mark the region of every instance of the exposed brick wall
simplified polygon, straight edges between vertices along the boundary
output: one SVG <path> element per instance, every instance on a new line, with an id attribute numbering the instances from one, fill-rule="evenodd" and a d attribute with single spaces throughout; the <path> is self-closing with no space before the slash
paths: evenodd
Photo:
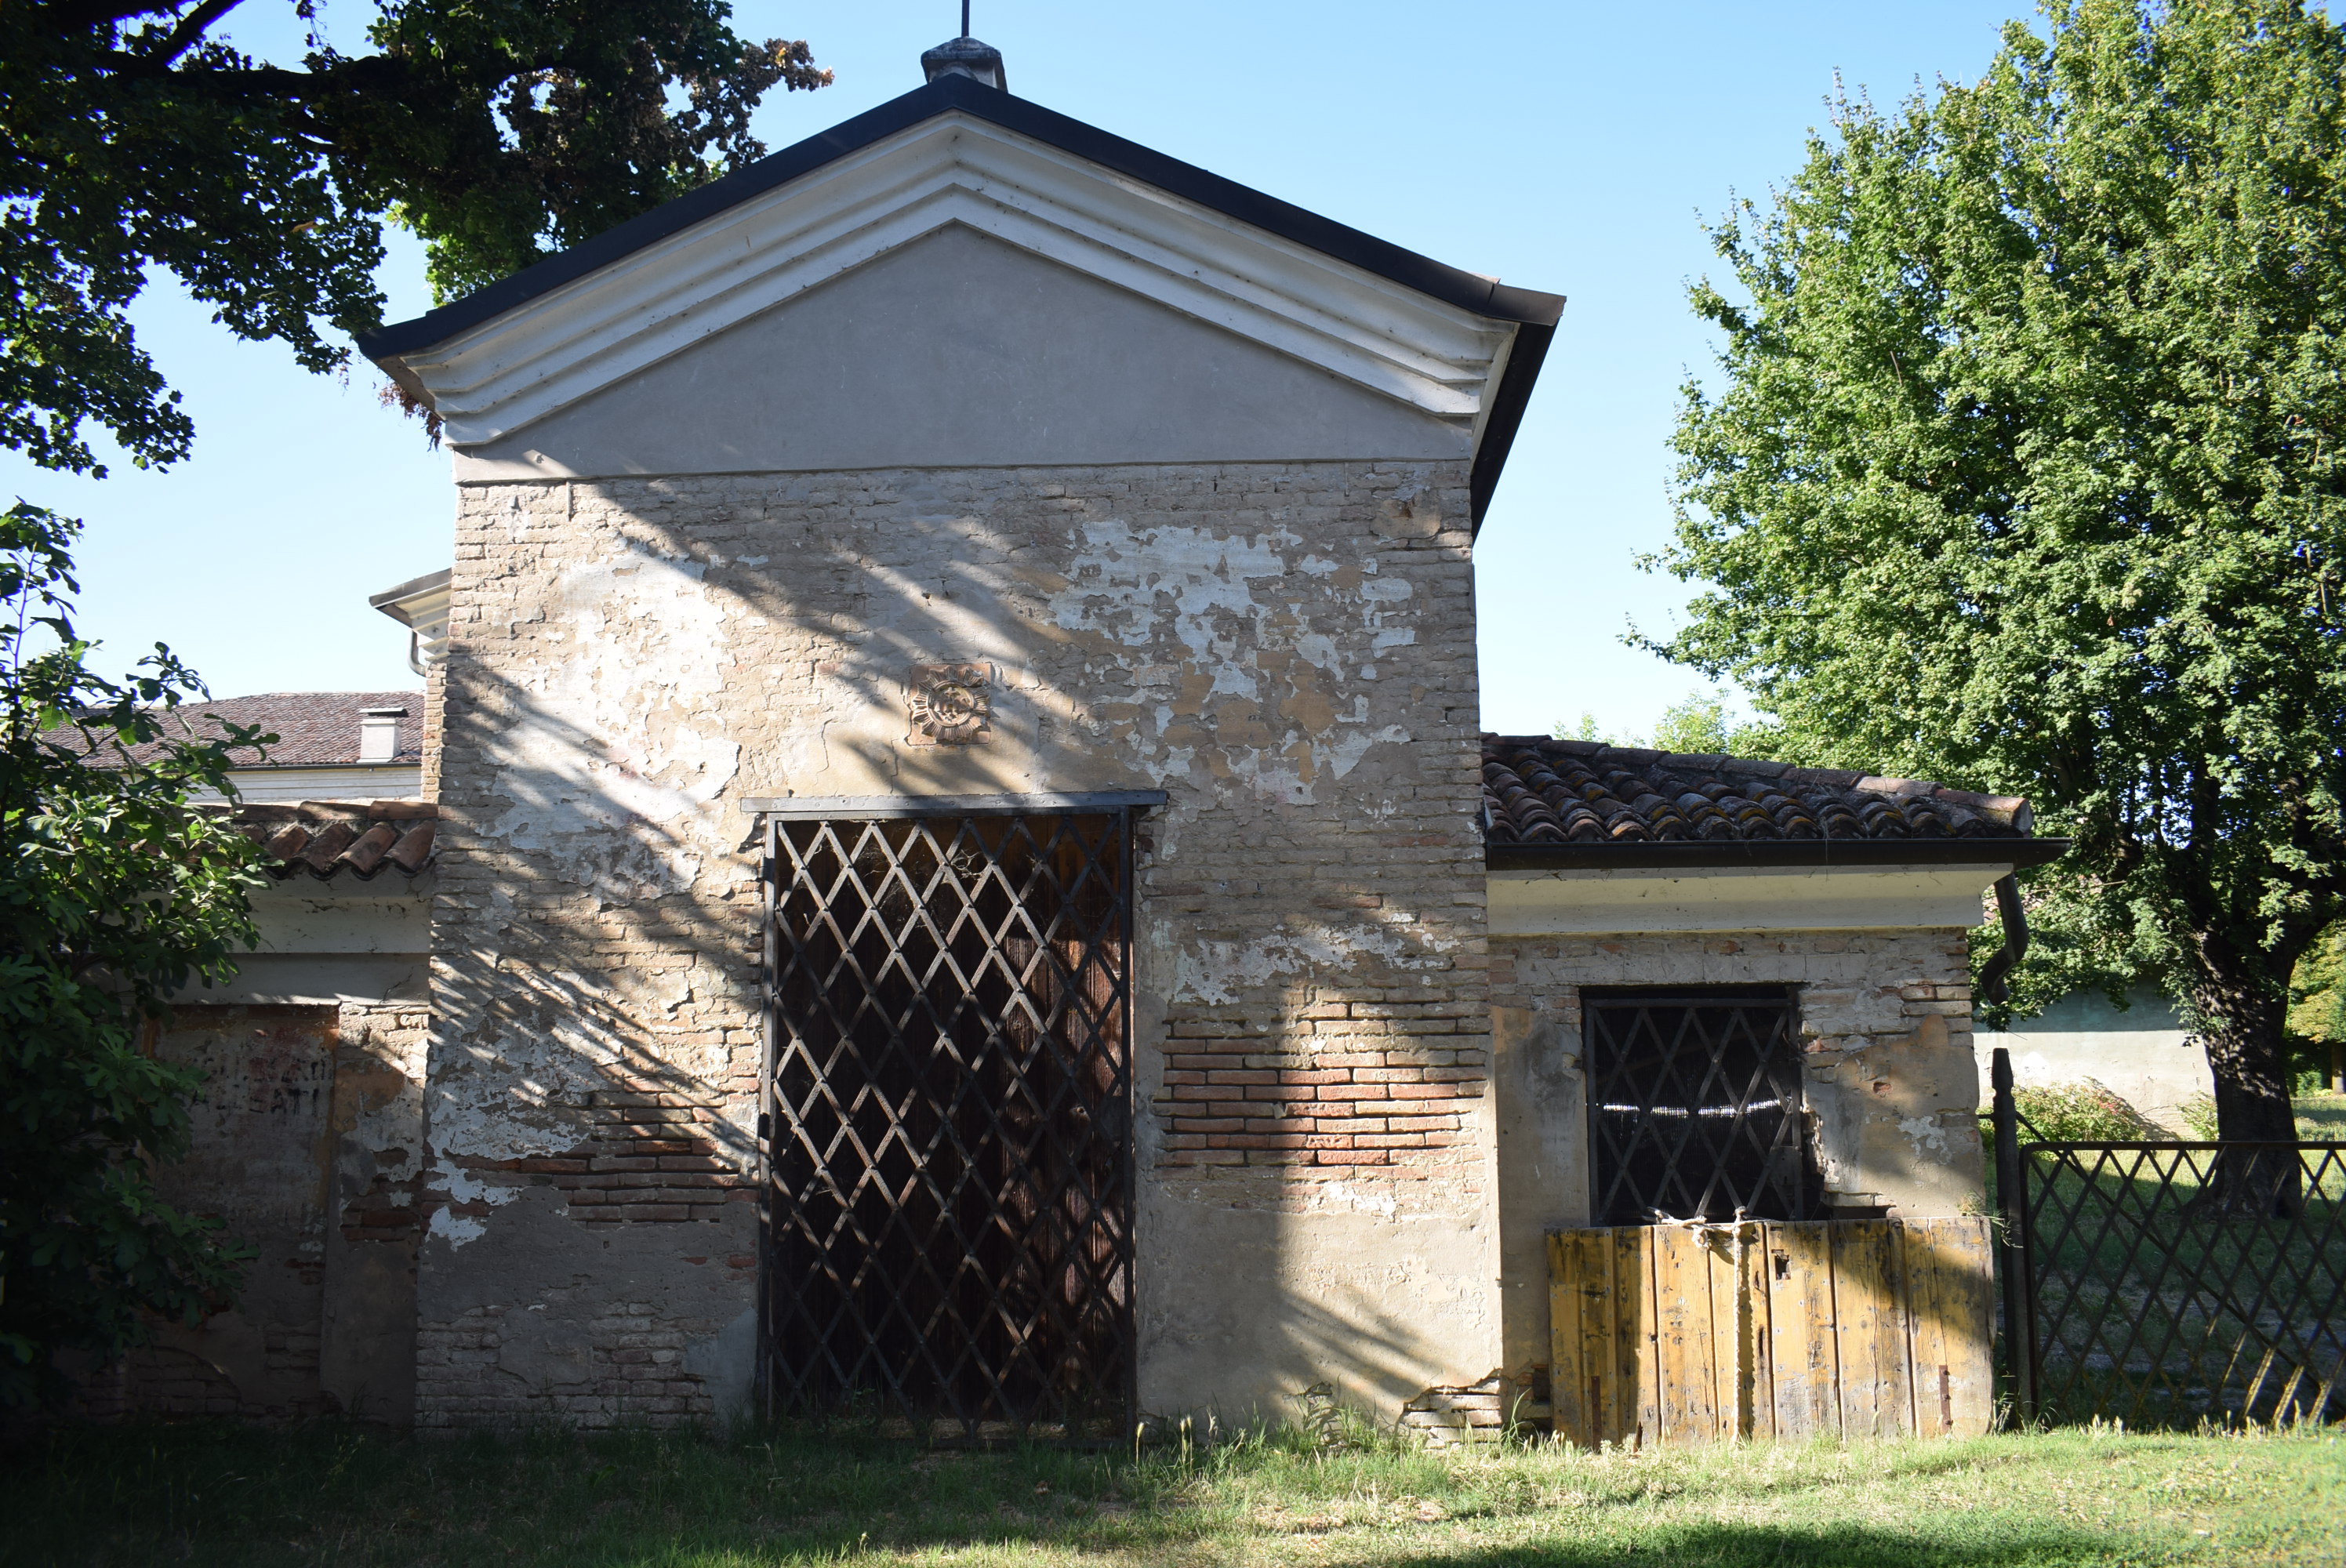
<path id="1" fill-rule="evenodd" d="M 462 486 L 438 787 L 444 832 L 435 927 L 432 1135 L 446 1196 L 424 1258 L 423 1419 L 449 1423 L 557 1408 L 575 1420 L 617 1419 L 596 1380 L 521 1389 L 529 1351 L 461 1301 L 517 1224 L 546 1247 L 672 1248 L 661 1231 L 746 1225 L 758 1087 L 760 890 L 746 796 L 1002 792 L 1161 786 L 1172 801 L 1145 823 L 1137 899 L 1136 1068 L 1142 1169 L 1225 1206 L 1302 1208 L 1331 1181 L 1365 1204 L 1470 1215 L 1483 1196 L 1482 864 L 1474 815 L 1480 766 L 1464 463 L 1330 463 L 731 476 Z M 995 739 L 976 748 L 909 747 L 903 684 L 913 664 L 974 658 L 993 667 Z M 541 1252 L 496 1309 L 570 1291 L 568 1378 L 618 1325 Z M 630 1337 L 717 1320 L 699 1295 L 627 1329 Z"/>
<path id="2" fill-rule="evenodd" d="M 527 1305 L 484 1302 L 422 1331 L 418 1370 L 424 1396 L 417 1425 L 438 1431 L 552 1420 L 589 1428 L 715 1420 L 727 1414 L 693 1358 L 696 1346 L 707 1344 L 726 1327 L 723 1314 L 698 1314 L 591 1274 L 516 1282 L 530 1296 Z M 703 1297 L 746 1297 L 757 1281 L 755 1251 L 693 1252 L 688 1249 L 673 1259 L 672 1272 Z M 542 1326 L 549 1317 L 566 1329 L 559 1364 L 546 1355 Z M 672 1227 L 715 1237 L 711 1227 Z"/>
<path id="3" fill-rule="evenodd" d="M 158 1320 L 149 1328 L 156 1339 L 87 1383 L 83 1407 L 90 1415 L 208 1414 L 283 1420 L 323 1413 L 318 1369 L 324 1257 L 323 1156 L 330 1120 L 338 1016 L 332 1006 L 189 1006 L 151 1036 L 156 1055 L 206 1074 L 190 1105 L 190 1146 L 184 1160 L 158 1170 L 157 1186 L 163 1199 L 182 1210 L 223 1220 L 230 1237 L 257 1248 L 234 1306 L 197 1328 Z"/>
<path id="4" fill-rule="evenodd" d="M 411 1271 L 418 1224 L 414 1190 L 422 1152 L 410 1116 L 429 1018 L 420 1005 L 348 1003 L 338 1006 L 184 1005 L 151 1042 L 156 1054 L 209 1074 L 190 1108 L 194 1139 L 188 1159 L 158 1174 L 164 1198 L 187 1211 L 222 1218 L 230 1237 L 259 1249 L 231 1305 L 197 1326 L 158 1320 L 149 1327 L 154 1341 L 87 1378 L 77 1408 L 88 1417 L 211 1415 L 284 1421 L 345 1409 L 330 1340 L 339 1320 L 337 1291 L 352 1288 L 337 1240 L 388 1248 L 396 1257 L 392 1272 Z M 376 1405 L 364 1413 L 396 1422 L 405 1412 Z M 379 1298 L 383 1274 L 368 1282 Z"/>
<path id="5" fill-rule="evenodd" d="M 389 1244 L 404 1250 L 408 1268 L 428 1209 L 419 1116 L 422 1073 L 430 1025 L 429 1011 L 422 1004 L 344 1003 L 339 1010 L 337 1135 L 345 1142 L 336 1156 L 336 1223 L 342 1239 L 350 1243 Z"/>
<path id="6" fill-rule="evenodd" d="M 421 799 L 429 803 L 438 799 L 442 755 L 445 690 L 444 667 L 441 662 L 427 663 L 423 713 L 423 725 L 421 766 Z"/>
<path id="7" fill-rule="evenodd" d="M 755 1202 L 756 1184 L 701 1128 L 717 1118 L 717 1110 L 689 1095 L 643 1091 L 592 1091 L 583 1119 L 591 1135 L 558 1155 L 497 1160 L 455 1155 L 449 1163 L 466 1172 L 514 1174 L 559 1192 L 574 1220 L 590 1227 L 627 1222 L 675 1223 L 715 1219 L 717 1204 Z M 455 1213 L 485 1219 L 494 1210 L 486 1202 L 454 1205 Z"/>
<path id="8" fill-rule="evenodd" d="M 1425 1002 L 1364 1001 L 1355 997 L 1328 1002 L 1274 1034 L 1268 1025 L 1177 1015 L 1169 1020 L 1158 1111 L 1168 1130 L 1161 1142 L 1164 1166 L 1311 1165 L 1349 1169 L 1373 1166 L 1423 1173 L 1411 1151 L 1453 1147 L 1461 1131 L 1454 1101 L 1482 1097 L 1488 1054 L 1477 1044 L 1456 1048 L 1463 1024 L 1469 1042 L 1480 1042 L 1485 1010 L 1473 997 Z"/>

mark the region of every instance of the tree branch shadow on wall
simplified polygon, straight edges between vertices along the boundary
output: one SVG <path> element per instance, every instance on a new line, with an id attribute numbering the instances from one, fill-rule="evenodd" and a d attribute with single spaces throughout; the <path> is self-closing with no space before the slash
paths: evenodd
<path id="1" fill-rule="evenodd" d="M 762 1043 L 763 896 L 755 820 L 740 813 L 737 779 L 703 793 L 676 769 L 646 769 L 660 754 L 640 731 L 681 722 L 673 709 L 635 715 L 638 733 L 615 738 L 566 706 L 460 654 L 447 672 L 448 769 L 442 791 L 443 888 L 435 921 L 434 1049 L 427 1100 L 425 1359 L 440 1361 L 445 1397 L 471 1379 L 472 1419 L 551 1410 L 588 1420 L 729 1412 L 698 1389 L 712 1380 L 746 1390 L 756 1349 L 750 1306 L 759 1264 L 754 1207 Z M 956 790 L 1015 792 L 1022 780 L 980 759 L 952 780 Z M 621 1323 L 603 1308 L 620 1296 L 652 1308 L 653 1322 Z M 627 1371 L 648 1332 L 670 1375 Z M 860 689 L 875 704 L 894 677 L 866 670 Z"/>
<path id="2" fill-rule="evenodd" d="M 443 785 L 441 883 L 435 906 L 433 1054 L 424 1101 L 429 1173 L 421 1291 L 423 1425 L 561 1416 L 586 1424 L 724 1414 L 746 1391 L 754 1341 L 756 1102 L 760 1058 L 758 868 L 733 862 L 709 817 L 588 728 L 551 711 L 531 693 L 461 658 L 448 671 L 452 770 Z"/>
<path id="3" fill-rule="evenodd" d="M 1107 687 L 1072 692 L 1056 684 L 1071 668 L 1088 682 L 1101 674 L 1055 619 L 1049 587 L 1060 580 L 1033 565 L 1035 518 L 999 522 L 982 509 L 883 520 L 876 527 L 930 531 L 926 551 L 910 545 L 891 553 L 926 560 L 918 569 L 876 561 L 855 530 L 840 536 L 811 525 L 821 505 L 792 496 L 772 504 L 751 549 L 813 545 L 787 558 L 744 555 L 740 529 L 699 531 L 651 515 L 624 514 L 605 535 L 613 544 L 686 576 L 715 601 L 737 680 L 741 647 L 776 661 L 754 677 L 778 699 L 770 712 L 736 711 L 752 748 L 731 795 L 1013 794 L 1043 789 L 1042 775 L 1081 774 L 1090 789 L 1135 784 L 1122 750 L 1082 733 L 1092 703 L 1135 700 Z M 923 745 L 907 703 L 919 670 L 944 662 L 988 666 L 991 718 L 984 744 Z M 1248 617 L 1226 606 L 1216 612 L 1218 629 L 1238 644 L 1252 641 Z M 1070 533 L 1098 507 L 1056 512 L 1043 526 Z M 913 493 L 900 499 L 951 510 L 942 494 Z M 1145 614 L 1153 627 L 1170 619 L 1170 607 L 1151 604 Z M 1154 657 L 1122 648 L 1129 662 Z"/>
<path id="4" fill-rule="evenodd" d="M 659 1275 L 688 1246 L 694 1269 L 719 1257 L 732 1299 L 746 1308 L 756 1277 L 755 1191 L 763 912 L 755 822 L 733 803 L 755 793 L 1015 793 L 1035 788 L 1032 755 L 1055 699 L 1028 674 L 996 722 L 1028 727 L 999 746 L 907 748 L 906 682 L 916 664 L 974 657 L 1024 670 L 1035 636 L 1007 606 L 1022 591 L 1005 562 L 1016 553 L 982 517 L 955 520 L 935 583 L 872 569 L 854 540 L 809 535 L 816 547 L 775 570 L 738 552 L 774 546 L 708 540 L 651 515 L 613 511 L 596 525 L 604 557 L 536 581 L 514 611 L 558 633 L 533 663 L 461 631 L 448 665 L 444 867 L 463 888 L 444 893 L 438 926 L 430 1142 L 440 1161 L 426 1266 L 425 1315 L 525 1386 L 523 1396 L 597 1420 L 590 1400 L 552 1390 L 610 1387 L 608 1358 L 590 1343 L 617 1330 L 582 1319 L 597 1293 L 674 1303 Z M 728 1339 L 722 1375 L 742 1384 L 743 1323 L 690 1311 L 686 1339 Z M 765 711 L 740 700 L 744 657 L 782 661 L 750 678 L 779 699 Z M 566 1251 L 590 1257 L 593 1285 Z M 498 1314 L 494 1330 L 455 1323 Z M 781 628 L 757 644 L 752 626 Z"/>

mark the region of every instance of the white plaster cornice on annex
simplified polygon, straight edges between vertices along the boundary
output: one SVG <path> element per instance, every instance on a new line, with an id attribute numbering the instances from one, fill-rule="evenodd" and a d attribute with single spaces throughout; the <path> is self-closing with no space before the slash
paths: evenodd
<path id="1" fill-rule="evenodd" d="M 946 224 L 959 222 L 1275 349 L 1388 397 L 1462 424 L 1479 425 L 1515 324 L 1478 316 L 983 121 L 958 114 L 941 117 L 735 207 L 401 362 L 429 390 L 453 445 L 494 441 Z"/>
<path id="2" fill-rule="evenodd" d="M 1988 862 L 1975 865 L 1504 871 L 1488 872 L 1488 932 L 1494 936 L 1611 935 L 1660 933 L 1971 928 L 1984 921 L 1983 895 L 2012 865 Z"/>
<path id="3" fill-rule="evenodd" d="M 268 885 L 251 900 L 252 919 L 264 953 L 411 953 L 430 952 L 431 898 L 437 881 L 428 876 L 417 879 L 387 874 L 366 883 L 349 878 L 324 884 L 305 876 Z"/>
<path id="4" fill-rule="evenodd" d="M 278 803 L 306 801 L 338 802 L 421 799 L 421 762 L 389 763 L 285 765 L 231 769 L 230 775 L 242 802 Z M 199 799 L 220 799 L 218 795 L 205 794 Z"/>

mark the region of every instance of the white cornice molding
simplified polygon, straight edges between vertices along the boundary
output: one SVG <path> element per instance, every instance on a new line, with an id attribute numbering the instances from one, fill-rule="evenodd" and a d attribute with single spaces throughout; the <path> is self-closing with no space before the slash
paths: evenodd
<path id="1" fill-rule="evenodd" d="M 429 392 L 455 446 L 493 442 L 937 229 L 959 222 L 1253 340 L 1433 415 L 1479 428 L 1516 327 L 1465 311 L 962 113 L 937 117 L 724 211 L 464 333 L 398 361 Z"/>
<path id="2" fill-rule="evenodd" d="M 1984 922 L 1984 893 L 2013 866 L 1984 862 L 1975 865 L 1900 865 L 1842 867 L 1745 867 L 1492 871 L 1487 876 L 1487 930 L 1492 936 L 1617 935 L 1647 933 L 1872 930 L 1967 929 Z"/>
<path id="3" fill-rule="evenodd" d="M 422 799 L 422 770 L 420 762 L 375 763 L 291 765 L 233 769 L 229 772 L 241 801 L 248 803 L 280 803 L 310 800 L 339 802 Z"/>

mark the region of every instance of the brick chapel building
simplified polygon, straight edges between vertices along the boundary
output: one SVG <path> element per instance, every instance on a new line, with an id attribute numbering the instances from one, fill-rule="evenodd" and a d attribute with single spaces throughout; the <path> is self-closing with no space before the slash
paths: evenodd
<path id="1" fill-rule="evenodd" d="M 1675 1218 L 1957 1216 L 1980 1189 L 1966 944 L 1988 884 L 2057 849 L 2029 838 L 2026 805 L 1919 783 L 1480 733 L 1472 552 L 1564 301 L 1442 265 L 1011 96 L 995 53 L 966 38 L 928 56 L 926 86 L 365 344 L 365 352 L 443 418 L 457 489 L 453 574 L 433 582 L 423 789 L 437 831 L 430 862 L 393 875 L 429 918 L 429 1043 L 365 1068 L 408 1084 L 344 1120 L 332 1245 L 381 1248 L 343 1297 L 365 1348 L 322 1350 L 324 1402 L 432 1427 L 849 1410 L 928 1432 L 1111 1434 L 1179 1411 L 1276 1418 L 1317 1383 L 1376 1413 L 1536 1411 L 1548 1390 L 1549 1230 Z M 371 829 L 289 807 L 266 830 L 297 884 L 336 876 Z"/>

